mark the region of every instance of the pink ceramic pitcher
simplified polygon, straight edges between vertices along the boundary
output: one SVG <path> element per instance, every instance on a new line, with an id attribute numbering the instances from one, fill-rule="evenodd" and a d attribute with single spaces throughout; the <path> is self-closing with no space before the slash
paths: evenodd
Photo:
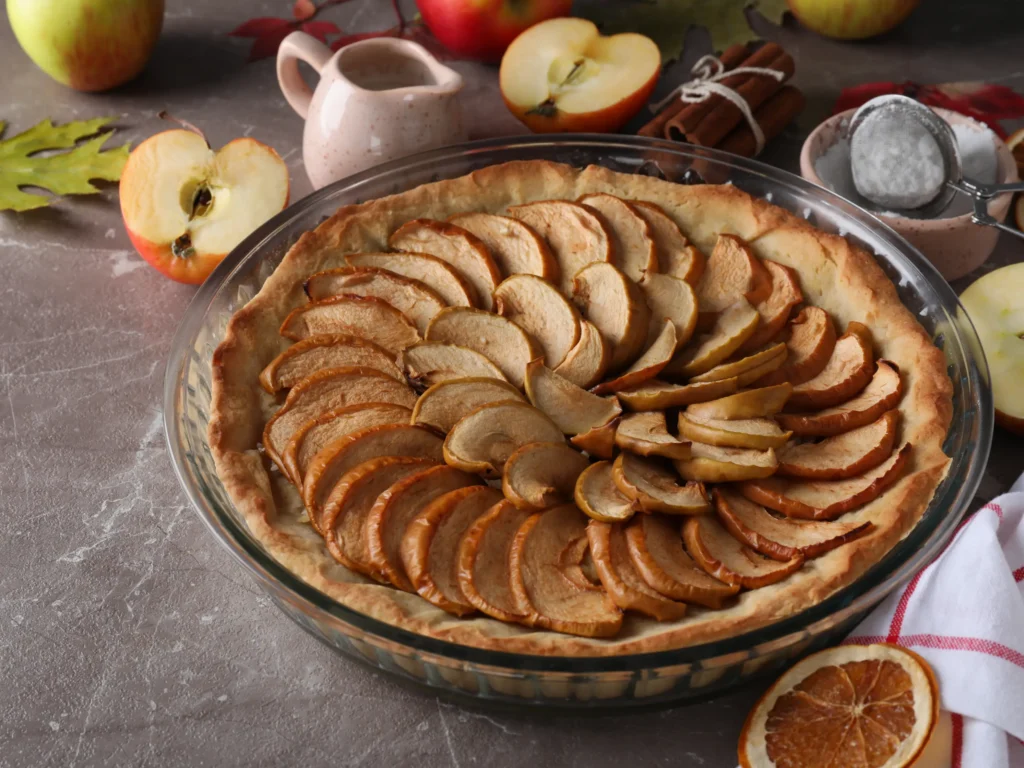
<path id="1" fill-rule="evenodd" d="M 305 121 L 303 148 L 306 171 L 315 189 L 374 165 L 418 151 L 463 141 L 467 138 L 457 94 L 464 87 L 461 75 L 440 63 L 418 43 L 394 38 L 369 39 L 353 43 L 332 54 L 329 48 L 308 34 L 296 31 L 283 40 L 277 55 L 277 71 L 280 88 L 291 106 Z M 321 77 L 314 92 L 299 73 L 298 61 L 307 62 Z"/>

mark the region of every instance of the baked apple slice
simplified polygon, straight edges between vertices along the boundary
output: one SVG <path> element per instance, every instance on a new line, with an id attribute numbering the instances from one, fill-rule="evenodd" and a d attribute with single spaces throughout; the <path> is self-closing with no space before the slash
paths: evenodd
<path id="1" fill-rule="evenodd" d="M 890 410 L 871 424 L 825 439 L 818 443 L 806 443 L 790 446 L 780 452 L 778 473 L 785 476 L 827 480 L 845 479 L 859 475 L 881 463 L 892 454 L 898 437 L 899 410 Z"/>
<path id="2" fill-rule="evenodd" d="M 557 281 L 559 276 L 558 266 L 545 240 L 526 224 L 511 217 L 479 212 L 470 212 L 449 217 L 449 222 L 471 233 L 484 243 L 504 277 L 520 274 L 535 275 L 546 280 Z"/>
<path id="3" fill-rule="evenodd" d="M 505 376 L 495 363 L 481 353 L 463 346 L 441 342 L 424 341 L 413 345 L 403 350 L 400 360 L 406 379 L 415 389 L 423 391 L 439 383 L 455 379 L 472 378 L 489 378 L 508 383 Z"/>
<path id="4" fill-rule="evenodd" d="M 810 481 L 792 480 L 776 477 L 744 482 L 739 487 L 742 494 L 750 500 L 776 510 L 789 517 L 814 520 L 832 520 L 845 513 L 871 502 L 900 479 L 909 462 L 912 448 L 908 442 L 882 463 L 858 476 L 841 480 L 824 480 Z"/>
<path id="5" fill-rule="evenodd" d="M 613 244 L 607 225 L 593 211 L 577 203 L 561 200 L 548 200 L 513 206 L 508 209 L 508 215 L 525 223 L 546 241 L 558 266 L 558 287 L 567 298 L 573 294 L 573 277 L 590 263 L 614 261 Z"/>
<path id="6" fill-rule="evenodd" d="M 605 398 L 582 389 L 543 365 L 542 359 L 530 361 L 526 368 L 525 389 L 531 403 L 546 414 L 566 435 L 579 435 L 606 424 L 621 414 L 621 408 L 615 397 Z"/>
<path id="7" fill-rule="evenodd" d="M 481 485 L 479 478 L 448 466 L 441 465 L 425 468 L 398 481 L 378 496 L 367 517 L 366 534 L 371 567 L 386 581 L 398 588 L 410 592 L 415 590 L 402 564 L 401 553 L 402 540 L 407 528 L 414 518 L 433 501 L 456 489 Z"/>
<path id="8" fill-rule="evenodd" d="M 534 513 L 516 508 L 509 502 L 501 500 L 473 522 L 459 543 L 457 550 L 457 580 L 463 595 L 469 603 L 484 614 L 504 622 L 522 622 L 526 618 L 518 609 L 511 591 L 510 554 L 513 541 L 521 525 Z"/>
<path id="9" fill-rule="evenodd" d="M 515 450 L 529 443 L 540 442 L 565 442 L 561 430 L 541 411 L 526 403 L 507 401 L 481 406 L 458 421 L 448 434 L 444 442 L 444 459 L 450 465 L 469 472 L 477 472 L 488 478 L 500 478 L 505 463 Z"/>
<path id="10" fill-rule="evenodd" d="M 606 224 L 614 240 L 615 265 L 632 280 L 639 282 L 645 274 L 659 272 L 658 258 L 655 244 L 648 224 L 629 203 L 622 199 L 606 193 L 592 193 L 580 197 L 578 202 L 596 211 Z"/>
<path id="11" fill-rule="evenodd" d="M 868 521 L 858 522 L 795 520 L 771 514 L 763 507 L 724 487 L 716 487 L 713 491 L 715 509 L 720 521 L 737 540 L 766 556 L 779 561 L 788 561 L 796 557 L 814 558 L 864 535 L 872 529 L 872 523 Z"/>
<path id="12" fill-rule="evenodd" d="M 617 371 L 626 367 L 641 353 L 647 340 L 650 312 L 638 285 L 610 263 L 598 262 L 585 267 L 576 274 L 573 280 L 573 301 L 586 319 L 594 324 L 610 345 L 612 354 L 609 370 Z"/>
<path id="13" fill-rule="evenodd" d="M 498 314 L 510 320 L 525 331 L 543 350 L 545 364 L 552 368 L 562 363 L 580 340 L 581 330 L 581 319 L 577 309 L 552 284 L 536 275 L 518 274 L 505 279 L 494 291 L 495 308 Z"/>
<path id="14" fill-rule="evenodd" d="M 613 467 L 613 481 L 622 493 L 633 500 L 646 512 L 663 512 L 671 514 L 691 515 L 702 514 L 710 511 L 710 501 L 702 483 L 687 483 L 681 486 L 674 472 L 658 461 L 625 452 L 616 457 Z"/>
<path id="15" fill-rule="evenodd" d="M 289 388 L 311 375 L 325 369 L 357 366 L 374 368 L 390 375 L 400 381 L 404 377 L 392 354 L 372 342 L 360 337 L 334 334 L 323 334 L 313 336 L 291 345 L 264 368 L 259 377 L 261 386 L 270 394 L 274 394 L 282 389 Z"/>
<path id="16" fill-rule="evenodd" d="M 698 305 L 701 315 L 707 317 L 722 312 L 742 298 L 754 306 L 769 297 L 772 289 L 771 275 L 744 241 L 735 235 L 720 234 L 706 265 L 704 273 L 697 287 Z"/>
<path id="17" fill-rule="evenodd" d="M 408 222 L 392 233 L 388 240 L 388 246 L 397 251 L 430 254 L 447 263 L 472 286 L 474 305 L 488 310 L 492 307 L 492 292 L 501 281 L 501 274 L 489 251 L 480 239 L 460 227 L 444 222 L 427 219 L 418 219 Z"/>
<path id="18" fill-rule="evenodd" d="M 730 357 L 756 330 L 759 319 L 757 311 L 743 298 L 723 310 L 718 316 L 709 332 L 698 337 L 687 347 L 681 350 L 665 369 L 667 375 L 677 377 L 691 377 L 707 372 Z"/>
<path id="19" fill-rule="evenodd" d="M 578 477 L 590 465 L 586 458 L 563 441 L 530 443 L 519 448 L 510 455 L 504 466 L 502 474 L 502 489 L 505 497 L 518 508 L 536 511 L 571 502 Z"/>
<path id="20" fill-rule="evenodd" d="M 695 564 L 685 550 L 678 522 L 658 515 L 637 515 L 625 528 L 628 549 L 633 565 L 649 587 L 669 598 L 714 609 L 721 608 L 725 601 L 739 591 L 739 586 L 727 584 L 709 575 Z"/>
<path id="21" fill-rule="evenodd" d="M 609 637 L 617 634 L 622 625 L 623 615 L 600 585 L 585 589 L 575 580 L 570 580 L 567 572 L 575 563 L 566 555 L 582 551 L 572 545 L 586 537 L 587 518 L 571 503 L 532 515 L 522 524 L 517 532 L 510 551 L 510 569 L 512 593 L 517 610 L 526 616 L 528 625 L 560 632 L 588 637 Z"/>
<path id="22" fill-rule="evenodd" d="M 638 573 L 629 554 L 624 526 L 599 521 L 595 519 L 588 523 L 587 536 L 594 565 L 601 582 L 612 601 L 622 610 L 632 610 L 660 621 L 671 621 L 681 619 L 686 613 L 686 604 L 669 599 L 650 587 Z"/>
<path id="23" fill-rule="evenodd" d="M 697 248 L 690 244 L 673 219 L 667 215 L 659 205 L 645 201 L 630 201 L 636 211 L 647 223 L 657 248 L 660 272 L 683 280 L 692 285 L 697 285 L 704 271 L 705 265 L 705 257 Z"/>
<path id="24" fill-rule="evenodd" d="M 805 559 L 799 554 L 784 562 L 765 557 L 736 539 L 712 515 L 688 519 L 683 526 L 683 538 L 688 554 L 705 572 L 725 583 L 749 589 L 757 589 L 780 581 L 802 567 Z"/>
<path id="25" fill-rule="evenodd" d="M 647 411 L 686 406 L 691 404 L 713 400 L 735 393 L 738 388 L 737 377 L 727 379 L 683 385 L 652 379 L 637 386 L 618 391 L 615 395 L 626 408 L 635 411 Z"/>
<path id="26" fill-rule="evenodd" d="M 648 333 L 648 344 L 652 343 L 654 338 L 660 333 L 664 321 L 669 320 L 675 325 L 677 349 L 689 342 L 695 330 L 698 316 L 696 295 L 689 283 L 669 275 L 649 273 L 638 283 L 650 312 L 651 318 Z"/>
<path id="27" fill-rule="evenodd" d="M 696 413 L 685 412 L 679 414 L 677 424 L 678 434 L 687 439 L 702 444 L 735 448 L 764 450 L 783 447 L 792 436 L 792 432 L 784 432 L 772 418 L 729 419 L 705 418 Z"/>
<path id="28" fill-rule="evenodd" d="M 494 362 L 502 372 L 505 378 L 517 387 L 522 387 L 527 364 L 541 354 L 540 348 L 522 328 L 504 317 L 473 308 L 454 307 L 443 310 L 433 318 L 426 334 L 426 340 L 460 345 L 478 352 Z"/>
<path id="29" fill-rule="evenodd" d="M 689 481 L 723 483 L 768 477 L 775 473 L 778 463 L 774 449 L 760 450 L 745 448 L 724 447 L 699 443 L 691 443 L 691 458 L 675 461 L 674 465 L 680 476 Z"/>
<path id="30" fill-rule="evenodd" d="M 757 329 L 741 348 L 744 352 L 757 350 L 770 342 L 785 326 L 793 309 L 804 301 L 797 272 L 791 268 L 766 259 L 762 263 L 769 273 L 771 280 L 771 292 L 768 297 L 754 306 L 761 318 Z"/>
<path id="31" fill-rule="evenodd" d="M 696 383 L 716 381 L 728 378 L 755 375 L 759 378 L 762 374 L 756 373 L 774 363 L 776 368 L 781 366 L 787 358 L 787 349 L 785 343 L 777 343 L 755 353 L 727 362 L 722 363 L 703 373 L 691 378 L 689 383 Z M 758 379 L 752 378 L 740 385 L 744 386 Z"/>
<path id="32" fill-rule="evenodd" d="M 686 415 L 694 420 L 717 419 L 748 419 L 774 416 L 785 406 L 793 388 L 787 383 L 771 386 L 744 390 L 728 396 L 709 401 L 697 403 L 687 407 Z"/>
<path id="33" fill-rule="evenodd" d="M 581 388 L 587 388 L 599 382 L 604 376 L 611 364 L 612 354 L 610 345 L 597 328 L 590 321 L 580 320 L 580 339 L 569 351 L 563 360 L 553 369 L 559 375 Z"/>
<path id="34" fill-rule="evenodd" d="M 776 418 L 783 427 L 801 436 L 831 436 L 869 424 L 897 405 L 902 397 L 903 387 L 900 374 L 895 364 L 885 360 L 879 360 L 871 381 L 860 394 L 843 404 L 812 413 L 796 414 L 779 413 Z"/>
<path id="35" fill-rule="evenodd" d="M 487 486 L 469 486 L 454 490 L 435 499 L 422 510 L 409 524 L 401 541 L 400 552 L 403 567 L 417 593 L 426 600 L 453 615 L 464 616 L 477 610 L 464 595 L 458 581 L 458 551 L 460 541 L 476 520 L 501 500 L 501 493 Z"/>
<path id="36" fill-rule="evenodd" d="M 825 367 L 817 376 L 793 387 L 793 391 L 787 403 L 787 408 L 791 410 L 808 410 L 825 408 L 837 405 L 853 397 L 866 387 L 873 375 L 875 364 L 869 329 L 859 323 L 851 322 L 846 332 L 836 343 L 833 353 Z"/>
<path id="37" fill-rule="evenodd" d="M 807 306 L 787 325 L 788 337 L 786 343 L 788 354 L 784 365 L 768 375 L 758 383 L 765 386 L 788 381 L 795 386 L 812 379 L 822 372 L 832 356 L 836 342 L 836 333 L 831 317 L 822 309 L 812 306 Z"/>
<path id="38" fill-rule="evenodd" d="M 656 377 L 666 366 L 673 357 L 677 348 L 677 329 L 671 320 L 664 320 L 661 331 L 640 357 L 627 369 L 612 379 L 601 383 L 592 388 L 592 393 L 601 395 L 636 386 Z"/>
<path id="39" fill-rule="evenodd" d="M 587 431 L 569 438 L 572 445 L 592 457 L 600 459 L 609 459 L 613 457 L 615 446 L 614 441 L 620 419 L 616 417 L 602 425 L 594 427 Z"/>
<path id="40" fill-rule="evenodd" d="M 432 427 L 445 434 L 464 416 L 477 408 L 490 403 L 509 401 L 525 402 L 525 399 L 518 389 L 507 382 L 492 378 L 470 377 L 443 381 L 430 387 L 419 397 L 411 414 L 410 423 Z"/>
<path id="41" fill-rule="evenodd" d="M 668 432 L 665 413 L 661 411 L 643 411 L 628 414 L 621 419 L 615 434 L 615 444 L 623 450 L 642 456 L 659 456 L 671 459 L 686 459 L 691 455 L 689 442 L 679 440 Z"/>
<path id="42" fill-rule="evenodd" d="M 400 311 L 382 299 L 366 296 L 340 295 L 298 307 L 286 317 L 280 329 L 281 335 L 294 341 L 300 341 L 319 334 L 340 334 L 358 336 L 375 343 L 395 356 L 407 347 L 421 340 L 420 334 L 410 319 Z"/>
<path id="43" fill-rule="evenodd" d="M 473 306 L 473 288 L 460 274 L 447 263 L 432 255 L 421 253 L 381 252 L 366 252 L 345 255 L 345 260 L 350 266 L 379 268 L 407 278 L 419 281 L 437 293 L 448 306 Z"/>
<path id="44" fill-rule="evenodd" d="M 607 523 L 624 522 L 630 519 L 641 508 L 635 501 L 621 492 L 615 484 L 613 477 L 613 464 L 609 461 L 600 461 L 587 466 L 577 479 L 574 491 L 574 499 L 579 508 L 593 520 Z"/>

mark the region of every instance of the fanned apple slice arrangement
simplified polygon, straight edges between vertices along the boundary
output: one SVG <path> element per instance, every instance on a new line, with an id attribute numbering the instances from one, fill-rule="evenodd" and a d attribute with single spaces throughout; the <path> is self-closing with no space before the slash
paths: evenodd
<path id="1" fill-rule="evenodd" d="M 301 494 L 311 524 L 339 564 L 380 583 L 414 593 L 455 617 L 481 613 L 501 621 L 595 638 L 615 635 L 628 611 L 659 621 L 678 620 L 690 606 L 719 611 L 742 592 L 781 582 L 805 563 L 870 532 L 873 523 L 857 512 L 901 478 L 913 449 L 899 440 L 902 381 L 895 364 L 875 358 L 870 329 L 852 321 L 839 336 L 828 312 L 804 302 L 798 270 L 757 257 L 740 237 L 722 233 L 708 258 L 692 246 L 668 213 L 651 203 L 596 193 L 576 201 L 548 200 L 513 206 L 505 214 L 463 213 L 446 222 L 417 218 L 391 233 L 388 252 L 349 254 L 345 266 L 312 274 L 304 283 L 308 301 L 286 316 L 279 333 L 293 343 L 261 372 L 258 384 L 281 405 L 264 427 L 263 450 Z"/>

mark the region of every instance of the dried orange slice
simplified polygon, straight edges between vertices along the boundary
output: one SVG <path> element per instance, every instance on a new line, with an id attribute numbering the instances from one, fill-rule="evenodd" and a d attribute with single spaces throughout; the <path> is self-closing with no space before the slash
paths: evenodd
<path id="1" fill-rule="evenodd" d="M 810 768 L 827 765 L 837 768 L 902 768 L 911 765 L 926 745 L 938 719 L 938 683 L 926 661 L 911 651 L 888 643 L 863 646 L 842 646 L 821 651 L 802 660 L 778 679 L 759 700 L 745 722 L 739 742 L 739 761 L 742 768 Z"/>

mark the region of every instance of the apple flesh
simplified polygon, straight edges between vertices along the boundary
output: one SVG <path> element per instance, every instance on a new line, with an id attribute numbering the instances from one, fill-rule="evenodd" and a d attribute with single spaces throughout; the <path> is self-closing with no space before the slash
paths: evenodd
<path id="1" fill-rule="evenodd" d="M 104 91 L 131 80 L 140 72 L 149 59 L 162 27 L 165 0 L 7 0 L 7 11 L 12 29 L 21 46 L 36 65 L 58 82 L 80 91 Z"/>
<path id="2" fill-rule="evenodd" d="M 253 139 L 237 139 L 214 152 L 199 134 L 186 130 L 169 130 L 151 137 L 133 150 L 123 172 L 120 184 L 121 211 L 128 235 L 140 255 L 163 274 L 180 282 L 195 284 L 202 282 L 219 262 L 246 236 L 287 204 L 289 185 L 287 166 L 273 149 Z"/>
<path id="3" fill-rule="evenodd" d="M 788 7 L 801 24 L 823 36 L 836 39 L 862 39 L 872 37 L 889 31 L 905 20 L 918 4 L 919 0 L 788 0 Z"/>
<path id="4" fill-rule="evenodd" d="M 500 70 L 500 89 L 506 105 L 517 118 L 535 132 L 615 132 L 645 105 L 658 79 L 661 64 L 660 53 L 653 41 L 641 34 L 625 33 L 604 38 L 592 22 L 576 18 L 561 18 L 546 21 L 531 27 L 514 40 L 503 57 Z"/>

